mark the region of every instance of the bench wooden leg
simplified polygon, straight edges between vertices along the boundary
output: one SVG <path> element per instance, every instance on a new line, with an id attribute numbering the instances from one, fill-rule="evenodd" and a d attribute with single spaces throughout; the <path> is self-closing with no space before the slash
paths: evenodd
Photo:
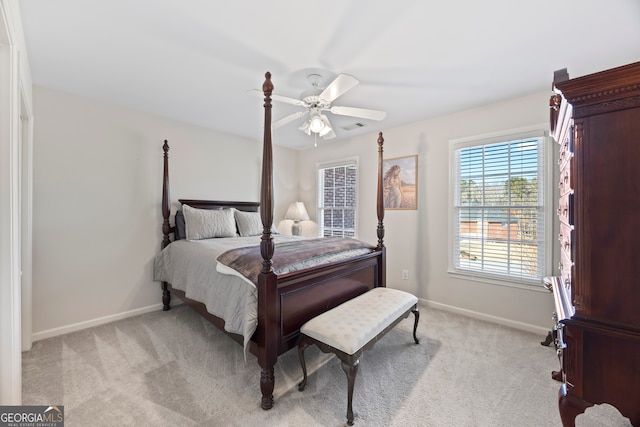
<path id="1" fill-rule="evenodd" d="M 347 377 L 348 383 L 348 395 L 347 418 L 347 424 L 351 426 L 354 422 L 354 418 L 352 406 L 352 402 L 355 380 L 357 374 L 359 363 L 359 359 L 357 359 L 351 364 L 343 360 L 342 363 L 342 367 Z"/>
<path id="2" fill-rule="evenodd" d="M 411 310 L 414 315 L 415 319 L 414 320 L 413 337 L 416 344 L 420 344 L 416 334 L 418 324 L 419 320 L 419 311 L 417 305 Z"/>
<path id="3" fill-rule="evenodd" d="M 303 340 L 300 343 L 298 347 L 298 354 L 301 365 L 303 372 L 303 381 L 298 384 L 299 391 L 303 391 L 305 389 L 307 381 L 307 375 L 306 364 L 304 356 L 304 352 L 306 348 L 310 345 L 308 342 Z"/>

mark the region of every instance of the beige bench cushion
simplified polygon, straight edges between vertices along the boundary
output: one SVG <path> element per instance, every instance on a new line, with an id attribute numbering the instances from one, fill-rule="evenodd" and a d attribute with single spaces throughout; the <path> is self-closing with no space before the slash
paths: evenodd
<path id="1" fill-rule="evenodd" d="M 356 352 L 417 303 L 418 299 L 413 295 L 403 291 L 382 287 L 377 287 L 322 314 L 310 320 L 302 326 L 301 333 L 350 355 Z"/>

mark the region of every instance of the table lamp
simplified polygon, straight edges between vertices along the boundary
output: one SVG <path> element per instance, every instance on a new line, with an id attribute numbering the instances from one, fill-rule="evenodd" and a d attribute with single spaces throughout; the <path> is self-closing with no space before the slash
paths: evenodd
<path id="1" fill-rule="evenodd" d="M 290 205 L 286 213 L 285 218 L 289 220 L 293 220 L 292 229 L 292 235 L 299 236 L 301 235 L 301 228 L 300 221 L 305 221 L 310 219 L 303 203 L 304 202 L 298 202 L 296 201 Z"/>

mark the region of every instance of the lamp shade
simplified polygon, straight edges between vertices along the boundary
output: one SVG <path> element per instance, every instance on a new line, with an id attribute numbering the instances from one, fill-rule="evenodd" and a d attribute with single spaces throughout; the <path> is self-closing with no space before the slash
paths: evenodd
<path id="1" fill-rule="evenodd" d="M 286 219 L 297 221 L 304 221 L 309 220 L 309 217 L 303 202 L 293 202 L 289 207 L 286 213 L 285 218 Z"/>
<path id="2" fill-rule="evenodd" d="M 324 125 L 322 129 L 318 132 L 321 137 L 323 137 L 333 131 L 332 130 L 332 129 L 326 115 L 322 114 L 323 115 L 320 115 L 322 121 Z"/>

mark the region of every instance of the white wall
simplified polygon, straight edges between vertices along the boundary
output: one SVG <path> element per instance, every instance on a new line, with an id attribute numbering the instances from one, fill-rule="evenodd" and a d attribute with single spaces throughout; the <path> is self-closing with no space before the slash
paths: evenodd
<path id="1" fill-rule="evenodd" d="M 30 296 L 31 225 L 30 220 L 30 151 L 31 143 L 30 122 L 32 114 L 31 107 L 31 77 L 18 4 L 17 0 L 0 0 L 0 405 L 19 405 L 21 401 L 21 334 L 22 298 L 24 293 L 26 301 Z M 24 313 L 30 312 L 28 306 Z"/>
<path id="2" fill-rule="evenodd" d="M 412 292 L 437 306 L 545 334 L 552 326 L 553 299 L 549 293 L 452 278 L 447 272 L 449 247 L 448 226 L 449 216 L 449 140 L 530 126 L 548 122 L 548 91 L 515 99 L 383 131 L 385 159 L 418 154 L 419 167 L 418 178 L 418 211 L 390 210 L 385 212 L 385 243 L 387 247 L 387 285 Z M 299 165 L 300 177 L 299 197 L 307 206 L 310 213 L 315 211 L 315 163 L 358 155 L 359 159 L 359 238 L 372 243 L 377 242 L 376 229 L 377 130 L 370 135 L 354 138 L 348 141 L 328 142 L 301 152 Z M 409 270 L 409 280 L 401 280 L 401 270 Z"/>
<path id="3" fill-rule="evenodd" d="M 48 89 L 34 87 L 34 195 L 33 324 L 34 338 L 39 339 L 160 307 L 159 284 L 152 281 L 152 260 L 160 245 L 162 157 L 162 140 L 170 140 L 171 195 L 175 205 L 178 198 L 204 198 L 228 200 L 258 200 L 262 141 L 252 141 Z M 385 212 L 388 285 L 413 292 L 421 298 L 444 307 L 542 333 L 551 327 L 552 298 L 551 294 L 451 278 L 447 272 L 448 234 L 448 144 L 451 139 L 545 123 L 548 116 L 548 93 L 545 92 L 384 131 L 386 158 L 419 154 L 419 210 Z M 324 144 L 299 152 L 275 146 L 274 161 L 275 224 L 281 220 L 290 202 L 303 200 L 312 219 L 316 219 L 315 163 L 355 156 L 359 158 L 359 238 L 376 243 L 377 132 L 345 141 Z M 409 280 L 401 280 L 401 270 L 409 270 Z"/>
<path id="4" fill-rule="evenodd" d="M 178 198 L 199 198 L 240 201 L 259 201 L 262 141 L 252 141 L 36 86 L 33 93 L 35 118 L 34 137 L 34 188 L 33 324 L 34 338 L 40 339 L 132 314 L 158 308 L 161 300 L 160 284 L 152 280 L 152 258 L 160 250 L 161 234 L 162 143 L 165 138 L 169 141 L 171 196 L 175 208 Z M 297 190 L 289 187 L 297 181 L 297 152 L 276 147 L 274 151 L 274 188 L 276 218 L 281 218 Z"/>

